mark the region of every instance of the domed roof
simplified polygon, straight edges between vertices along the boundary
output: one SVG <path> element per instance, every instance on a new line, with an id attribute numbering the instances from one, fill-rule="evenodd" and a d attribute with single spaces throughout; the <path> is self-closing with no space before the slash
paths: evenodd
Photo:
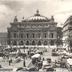
<path id="1" fill-rule="evenodd" d="M 26 20 L 28 21 L 32 21 L 30 22 L 35 21 L 35 22 L 39 21 L 41 22 L 42 21 L 48 21 L 50 20 L 46 17 L 39 14 L 39 9 L 38 11 L 37 9 L 36 14 L 33 14 L 35 15 L 30 17 Z"/>

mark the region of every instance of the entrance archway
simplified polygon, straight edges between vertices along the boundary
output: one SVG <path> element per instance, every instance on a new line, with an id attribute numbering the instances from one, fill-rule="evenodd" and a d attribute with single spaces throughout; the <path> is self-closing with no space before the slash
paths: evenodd
<path id="1" fill-rule="evenodd" d="M 41 41 L 38 41 L 38 45 L 41 45 Z"/>
<path id="2" fill-rule="evenodd" d="M 44 41 L 44 45 L 47 45 L 49 43 L 46 41 Z"/>
<path id="3" fill-rule="evenodd" d="M 13 41 L 13 45 L 17 45 L 17 42 L 15 41 Z"/>
<path id="4" fill-rule="evenodd" d="M 19 45 L 24 45 L 23 41 L 20 41 Z"/>
<path id="5" fill-rule="evenodd" d="M 29 41 L 28 42 L 27 40 L 26 45 L 29 45 Z"/>
<path id="6" fill-rule="evenodd" d="M 54 45 L 54 41 L 52 39 L 50 42 L 50 45 Z"/>
<path id="7" fill-rule="evenodd" d="M 35 45 L 35 41 L 32 41 L 32 45 Z"/>

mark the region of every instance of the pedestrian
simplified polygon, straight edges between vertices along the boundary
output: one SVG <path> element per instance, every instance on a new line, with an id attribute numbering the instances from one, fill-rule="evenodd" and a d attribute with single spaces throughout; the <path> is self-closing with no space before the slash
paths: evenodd
<path id="1" fill-rule="evenodd" d="M 9 59 L 9 67 L 11 65 L 12 61 L 12 59 Z"/>
<path id="2" fill-rule="evenodd" d="M 30 52 L 28 50 L 28 56 Z"/>
<path id="3" fill-rule="evenodd" d="M 26 67 L 25 60 L 23 62 L 23 66 Z"/>
<path id="4" fill-rule="evenodd" d="M 11 62 L 9 59 L 9 67 L 11 63 Z"/>
<path id="5" fill-rule="evenodd" d="M 55 66 L 56 68 L 57 61 L 55 59 Z"/>
<path id="6" fill-rule="evenodd" d="M 45 60 L 43 57 L 43 62 Z"/>
<path id="7" fill-rule="evenodd" d="M 12 60 L 11 58 L 11 62 L 12 64 Z"/>

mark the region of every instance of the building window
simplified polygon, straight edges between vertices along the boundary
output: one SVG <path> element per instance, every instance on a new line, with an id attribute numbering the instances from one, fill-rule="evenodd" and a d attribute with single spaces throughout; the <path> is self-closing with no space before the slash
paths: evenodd
<path id="1" fill-rule="evenodd" d="M 14 38 L 16 38 L 16 33 L 14 33 Z"/>
<path id="2" fill-rule="evenodd" d="M 53 36 L 53 33 L 50 33 L 50 38 L 53 38 L 54 34 Z"/>
<path id="3" fill-rule="evenodd" d="M 23 34 L 20 34 L 20 38 L 23 38 Z"/>
<path id="4" fill-rule="evenodd" d="M 33 32 L 32 37 L 35 38 L 35 34 Z"/>
<path id="5" fill-rule="evenodd" d="M 47 33 L 44 33 L 44 38 L 47 38 Z"/>
<path id="6" fill-rule="evenodd" d="M 29 38 L 29 34 L 27 32 L 27 38 Z"/>
<path id="7" fill-rule="evenodd" d="M 23 34 L 21 34 L 21 38 L 23 38 Z"/>
<path id="8" fill-rule="evenodd" d="M 23 38 L 26 38 L 26 34 L 24 32 L 23 34 Z"/>

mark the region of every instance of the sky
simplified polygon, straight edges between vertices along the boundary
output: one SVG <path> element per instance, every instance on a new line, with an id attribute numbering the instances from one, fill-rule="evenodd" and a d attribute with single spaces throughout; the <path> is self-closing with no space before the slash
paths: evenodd
<path id="1" fill-rule="evenodd" d="M 23 17 L 26 18 L 31 16 L 35 14 L 37 9 L 39 9 L 40 14 L 49 18 L 52 16 L 54 16 L 55 20 L 58 24 L 57 26 L 61 26 L 62 27 L 67 18 L 71 15 L 72 15 L 72 0 L 0 0 L 0 32 L 6 32 L 8 27 L 10 27 L 10 22 L 13 22 L 14 17 L 17 16 L 19 21 L 21 21 Z"/>

